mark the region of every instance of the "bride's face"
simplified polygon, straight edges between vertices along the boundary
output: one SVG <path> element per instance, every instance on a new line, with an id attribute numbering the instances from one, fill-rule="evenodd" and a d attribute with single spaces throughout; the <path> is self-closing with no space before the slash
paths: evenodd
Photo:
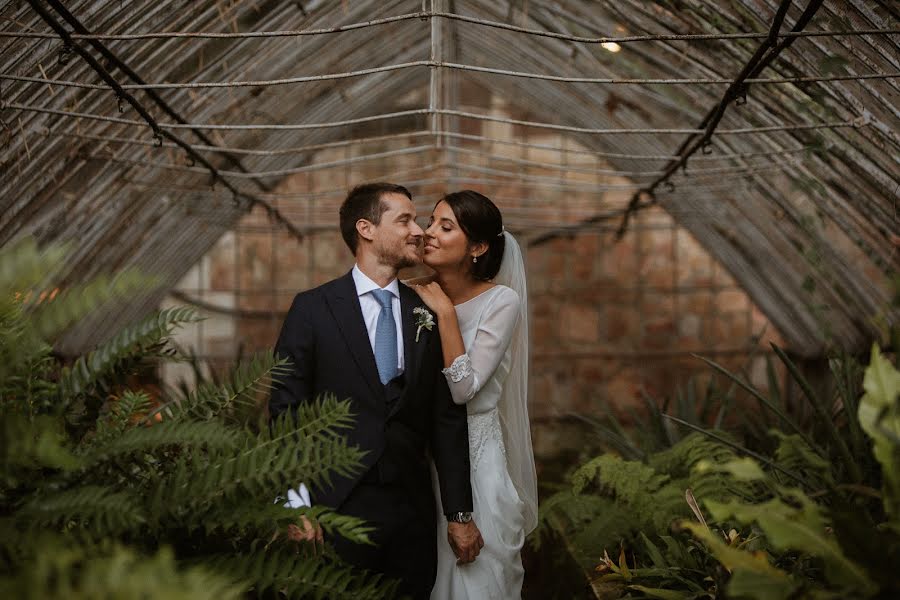
<path id="1" fill-rule="evenodd" d="M 446 202 L 441 201 L 436 206 L 431 216 L 429 225 L 425 232 L 424 263 L 435 270 L 450 268 L 467 268 L 471 260 L 469 242 L 467 237 L 460 227 L 452 209 Z"/>

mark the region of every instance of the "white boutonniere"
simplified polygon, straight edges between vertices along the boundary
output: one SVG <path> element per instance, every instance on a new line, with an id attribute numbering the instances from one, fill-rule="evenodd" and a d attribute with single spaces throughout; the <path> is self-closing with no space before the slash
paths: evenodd
<path id="1" fill-rule="evenodd" d="M 416 319 L 415 323 L 417 327 L 415 341 L 418 342 L 421 330 L 424 328 L 430 332 L 435 324 L 432 313 L 428 311 L 425 307 L 421 306 L 413 309 L 413 313 L 416 315 Z"/>

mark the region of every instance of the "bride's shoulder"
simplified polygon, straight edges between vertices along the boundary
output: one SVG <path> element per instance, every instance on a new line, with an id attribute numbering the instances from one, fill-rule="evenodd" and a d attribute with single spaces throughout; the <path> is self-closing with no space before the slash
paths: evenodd
<path id="1" fill-rule="evenodd" d="M 513 304 L 518 305 L 520 301 L 518 293 L 511 288 L 501 284 L 495 284 L 492 291 L 495 295 L 495 302 L 505 304 Z"/>

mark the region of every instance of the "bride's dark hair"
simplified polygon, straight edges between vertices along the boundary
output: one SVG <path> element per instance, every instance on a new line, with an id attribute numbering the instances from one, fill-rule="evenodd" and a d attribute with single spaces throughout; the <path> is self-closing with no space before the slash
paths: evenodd
<path id="1" fill-rule="evenodd" d="M 505 237 L 503 233 L 502 215 L 496 205 L 486 196 L 471 190 L 465 190 L 445 195 L 442 200 L 450 206 L 459 225 L 470 244 L 486 243 L 489 249 L 472 264 L 471 272 L 474 278 L 485 281 L 493 279 L 499 271 L 505 247 Z"/>

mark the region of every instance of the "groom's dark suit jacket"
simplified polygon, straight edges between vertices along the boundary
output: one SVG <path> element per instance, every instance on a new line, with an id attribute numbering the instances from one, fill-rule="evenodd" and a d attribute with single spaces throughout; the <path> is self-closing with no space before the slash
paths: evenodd
<path id="1" fill-rule="evenodd" d="M 433 459 L 439 475 L 441 498 L 445 513 L 472 510 L 466 411 L 464 406 L 454 404 L 441 369 L 443 365 L 440 339 L 436 325 L 430 332 L 423 328 L 417 342 L 414 308 L 423 305 L 417 294 L 403 284 L 399 284 L 404 348 L 404 374 L 386 386 L 381 383 L 352 275 L 348 273 L 342 277 L 296 296 L 285 321 L 275 349 L 277 355 L 292 359 L 293 371 L 275 382 L 269 405 L 271 418 L 329 392 L 340 400 L 349 399 L 357 424 L 346 433 L 348 443 L 368 452 L 363 459 L 363 471 L 352 477 L 334 476 L 332 487 L 312 488 L 311 495 L 314 503 L 338 509 L 361 479 L 390 482 L 400 481 L 431 497 L 429 454 Z"/>

